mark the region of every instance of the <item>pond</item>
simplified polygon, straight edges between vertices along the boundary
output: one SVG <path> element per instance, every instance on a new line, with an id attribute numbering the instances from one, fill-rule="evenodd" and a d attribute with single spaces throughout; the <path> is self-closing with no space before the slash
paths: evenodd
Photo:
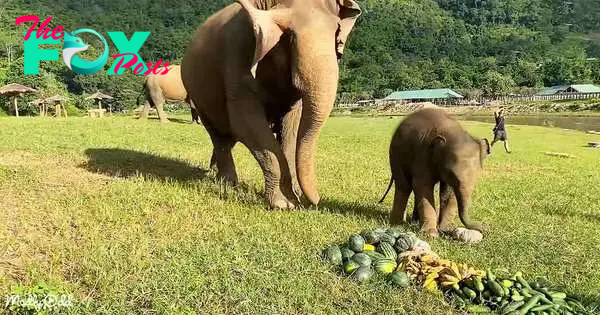
<path id="1" fill-rule="evenodd" d="M 511 125 L 527 125 L 551 127 L 566 129 L 570 129 L 582 131 L 600 131 L 600 116 L 592 117 L 594 116 L 582 117 L 565 116 L 545 115 L 537 115 L 535 116 L 507 116 L 505 122 L 505 123 L 509 129 Z M 495 121 L 493 115 L 486 116 L 474 115 L 465 115 L 458 118 L 462 120 L 484 122 L 493 124 Z"/>

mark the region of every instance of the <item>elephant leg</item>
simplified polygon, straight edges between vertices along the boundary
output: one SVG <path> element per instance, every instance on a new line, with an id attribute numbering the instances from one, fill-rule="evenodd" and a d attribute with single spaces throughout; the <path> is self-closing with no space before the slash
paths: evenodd
<path id="1" fill-rule="evenodd" d="M 213 149 L 210 161 L 210 169 L 214 170 L 218 170 L 217 167 L 216 153 L 214 147 Z"/>
<path id="2" fill-rule="evenodd" d="M 238 186 L 238 178 L 232 154 L 232 149 L 235 144 L 235 142 L 232 137 L 220 134 L 216 129 L 212 127 L 206 117 L 199 112 L 199 116 L 209 135 L 213 144 L 213 149 L 210 162 L 210 169 L 217 169 L 217 178 L 233 186 Z"/>
<path id="3" fill-rule="evenodd" d="M 413 182 L 413 188 L 415 195 L 415 205 L 418 210 L 421 226 L 421 230 L 432 237 L 437 237 L 439 234 L 437 228 L 438 215 L 435 209 L 434 188 L 435 183 L 428 178 L 416 178 Z"/>
<path id="4" fill-rule="evenodd" d="M 232 127 L 236 132 L 236 134 L 249 149 L 261 167 L 265 180 L 265 195 L 270 207 L 277 209 L 293 209 L 300 203 L 297 195 L 293 193 L 290 171 L 287 160 L 279 144 L 273 135 L 273 133 L 269 126 L 262 104 L 254 97 L 253 93 L 248 92 L 247 96 L 240 98 L 240 94 L 233 100 L 228 102 L 228 109 L 230 122 Z M 240 109 L 244 109 L 244 113 L 240 113 Z"/>
<path id="5" fill-rule="evenodd" d="M 297 196 L 301 196 L 302 192 L 298 182 L 296 170 L 296 153 L 297 135 L 300 122 L 302 106 L 300 100 L 297 103 L 293 105 L 290 111 L 283 116 L 282 128 L 280 138 L 283 151 L 289 165 L 291 179 L 293 190 Z"/>
<path id="6" fill-rule="evenodd" d="M 142 119 L 147 119 L 149 114 L 150 106 L 150 101 L 148 100 L 146 100 L 143 107 L 142 111 L 139 118 Z"/>
<path id="7" fill-rule="evenodd" d="M 393 174 L 395 188 L 393 205 L 392 210 L 390 216 L 390 223 L 395 225 L 407 222 L 406 217 L 407 212 L 406 209 L 407 203 L 412 190 L 408 180 L 402 172 L 398 171 L 399 174 Z"/>
<path id="8" fill-rule="evenodd" d="M 440 181 L 440 208 L 439 215 L 438 228 L 440 232 L 450 232 L 454 230 L 453 223 L 457 214 L 457 209 L 458 209 L 456 196 L 453 192 L 452 188 L 446 182 Z"/>
<path id="9" fill-rule="evenodd" d="M 150 93 L 150 99 L 152 102 L 156 110 L 159 117 L 161 123 L 168 122 L 167 116 L 164 110 L 163 106 L 166 100 L 162 93 L 162 91 L 158 90 L 151 89 L 149 95 Z"/>

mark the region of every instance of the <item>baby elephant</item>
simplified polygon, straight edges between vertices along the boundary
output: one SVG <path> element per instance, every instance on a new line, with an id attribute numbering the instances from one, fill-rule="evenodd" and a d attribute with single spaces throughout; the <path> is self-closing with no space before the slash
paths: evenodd
<path id="1" fill-rule="evenodd" d="M 392 224 L 406 223 L 406 205 L 412 191 L 415 196 L 415 210 L 421 224 L 421 229 L 433 237 L 439 236 L 439 232 L 451 232 L 457 209 L 463 225 L 468 228 L 484 232 L 482 224 L 469 220 L 468 210 L 474 188 L 482 167 L 483 160 L 491 153 L 488 139 L 475 139 L 461 127 L 459 123 L 441 109 L 431 108 L 414 112 L 405 118 L 394 133 L 390 146 L 389 155 L 392 177 L 381 203 L 384 199 L 395 181 L 395 195 L 390 220 Z M 440 182 L 440 207 L 439 216 L 435 209 L 434 194 L 434 186 Z"/>

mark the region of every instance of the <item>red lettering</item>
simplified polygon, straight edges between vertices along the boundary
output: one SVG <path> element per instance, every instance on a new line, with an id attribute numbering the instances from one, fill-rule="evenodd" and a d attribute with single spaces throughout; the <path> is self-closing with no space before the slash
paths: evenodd
<path id="1" fill-rule="evenodd" d="M 156 75 L 160 73 L 161 72 L 156 72 L 160 70 L 159 67 L 161 66 L 161 62 L 162 60 L 160 57 L 158 63 L 155 63 L 154 67 L 152 71 L 153 74 Z"/>
<path id="2" fill-rule="evenodd" d="M 47 39 L 51 36 L 47 34 L 52 31 L 48 28 L 46 28 L 50 21 L 51 21 L 52 17 L 48 17 L 40 26 L 38 29 L 38 31 L 36 33 L 36 38 L 44 37 L 43 38 L 43 39 Z"/>
<path id="3" fill-rule="evenodd" d="M 49 23 L 53 17 L 48 17 L 42 24 L 36 33 L 36 38 L 38 39 L 43 36 L 44 39 L 48 39 L 50 36 L 56 40 L 62 38 L 64 35 L 62 26 L 58 26 L 52 31 L 46 27 Z M 37 26 L 39 22 L 39 17 L 35 15 L 27 15 L 19 17 L 15 20 L 15 25 L 19 25 L 25 22 L 34 22 L 25 35 L 24 40 L 28 40 L 31 34 Z"/>
<path id="4" fill-rule="evenodd" d="M 170 70 L 172 69 L 168 68 L 169 64 L 170 63 L 165 62 L 165 70 L 160 74 L 162 75 L 166 75 L 169 71 Z"/>
<path id="5" fill-rule="evenodd" d="M 60 33 L 63 31 L 63 27 L 62 26 L 58 26 L 53 30 L 51 35 L 53 39 L 57 40 L 63 37 L 64 35 L 64 33 Z M 56 35 L 58 36 L 55 36 Z"/>
<path id="6" fill-rule="evenodd" d="M 154 64 L 150 63 L 149 63 L 145 66 L 147 66 L 147 70 L 144 73 L 144 75 L 148 75 L 148 74 L 152 73 L 152 65 Z"/>
<path id="7" fill-rule="evenodd" d="M 138 75 L 139 74 L 144 70 L 144 66 L 143 63 L 139 63 L 135 68 L 134 70 L 134 74 Z"/>
<path id="8" fill-rule="evenodd" d="M 27 40 L 29 39 L 31 34 L 36 27 L 39 22 L 39 17 L 35 15 L 27 15 L 19 17 L 15 20 L 15 25 L 19 25 L 25 22 L 34 22 L 25 35 L 24 39 Z"/>
<path id="9" fill-rule="evenodd" d="M 117 65 L 114 69 L 114 73 L 118 75 L 117 71 L 122 67 L 123 68 L 127 68 L 131 67 L 137 63 L 137 59 L 138 59 L 136 55 L 132 53 L 125 53 L 121 54 L 113 55 L 112 57 L 116 59 L 119 58 Z M 132 56 L 133 58 L 128 62 L 124 65 L 122 65 L 125 56 L 129 56 L 128 55 Z"/>

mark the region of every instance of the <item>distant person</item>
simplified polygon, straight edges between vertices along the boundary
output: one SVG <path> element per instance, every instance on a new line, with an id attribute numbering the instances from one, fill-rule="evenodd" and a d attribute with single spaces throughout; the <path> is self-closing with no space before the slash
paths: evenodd
<path id="1" fill-rule="evenodd" d="M 495 127 L 493 128 L 494 138 L 491 144 L 492 148 L 497 141 L 502 141 L 504 145 L 504 148 L 507 153 L 511 153 L 508 142 L 505 126 L 504 108 L 500 106 L 500 110 L 494 112 L 495 120 Z"/>

